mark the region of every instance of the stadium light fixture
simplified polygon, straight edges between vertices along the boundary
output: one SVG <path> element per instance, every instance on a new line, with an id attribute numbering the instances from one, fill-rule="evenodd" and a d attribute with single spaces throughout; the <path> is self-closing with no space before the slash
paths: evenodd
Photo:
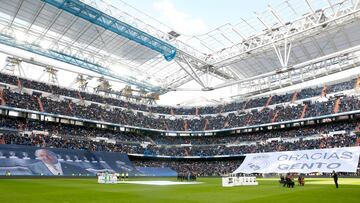
<path id="1" fill-rule="evenodd" d="M 179 37 L 180 35 L 180 34 L 174 31 L 171 31 L 167 33 L 170 35 L 170 39 L 175 39 Z"/>

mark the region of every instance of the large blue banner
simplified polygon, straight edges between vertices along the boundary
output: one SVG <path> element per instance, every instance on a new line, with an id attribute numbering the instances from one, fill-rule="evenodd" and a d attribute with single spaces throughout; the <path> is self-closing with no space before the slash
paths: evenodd
<path id="1" fill-rule="evenodd" d="M 44 148 L 29 146 L 0 144 L 0 175 L 4 175 L 9 172 L 12 175 L 46 175 L 44 176 L 60 175 L 71 176 L 75 175 L 88 176 L 94 176 L 99 172 L 110 171 L 108 172 L 129 173 L 129 175 L 134 175 L 138 172 L 132 164 L 127 155 L 122 153 L 102 152 L 93 152 L 81 150 L 77 150 L 52 148 Z"/>

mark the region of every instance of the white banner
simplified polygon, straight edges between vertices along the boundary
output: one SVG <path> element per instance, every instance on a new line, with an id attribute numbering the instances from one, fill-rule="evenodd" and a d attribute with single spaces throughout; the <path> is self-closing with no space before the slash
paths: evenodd
<path id="1" fill-rule="evenodd" d="M 300 173 L 323 172 L 329 173 L 333 171 L 340 172 L 356 172 L 359 160 L 360 147 L 346 147 L 342 148 L 317 149 L 313 150 L 291 151 L 265 153 L 247 154 L 243 162 L 238 169 L 237 169 L 232 173 L 285 173 L 289 172 Z"/>

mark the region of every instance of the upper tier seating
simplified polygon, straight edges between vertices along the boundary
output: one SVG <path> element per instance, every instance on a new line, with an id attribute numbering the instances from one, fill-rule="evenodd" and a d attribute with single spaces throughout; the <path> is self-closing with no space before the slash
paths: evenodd
<path id="1" fill-rule="evenodd" d="M 77 117 L 79 118 L 110 122 L 113 123 L 146 128 L 167 130 L 174 131 L 199 131 L 215 129 L 223 129 L 236 127 L 257 125 L 281 121 L 287 121 L 296 119 L 314 117 L 324 115 L 330 115 L 334 113 L 334 109 L 337 108 L 337 113 L 356 110 L 360 110 L 360 101 L 358 97 L 345 95 L 340 97 L 331 97 L 326 101 L 305 102 L 304 104 L 290 105 L 287 106 L 279 105 L 274 108 L 264 108 L 260 110 L 254 109 L 249 112 L 244 112 L 238 115 L 232 113 L 226 116 L 219 115 L 215 117 L 210 116 L 204 117 L 199 117 L 199 119 L 171 119 L 161 116 L 145 115 L 140 112 L 136 113 L 122 109 L 116 108 L 111 108 L 93 103 L 88 106 L 80 104 L 76 104 L 69 100 L 62 100 L 56 101 L 49 97 L 44 97 L 22 93 L 13 92 L 5 88 L 2 93 L 7 106 L 37 111 L 42 111 L 50 113 Z"/>
<path id="2" fill-rule="evenodd" d="M 80 92 L 73 89 L 69 89 L 53 85 L 27 79 L 21 78 L 11 75 L 0 73 L 0 81 L 3 83 L 14 85 L 20 88 L 27 88 L 69 97 L 95 102 L 129 109 L 162 114 L 173 115 L 196 115 L 216 114 L 226 112 L 232 112 L 242 110 L 244 109 L 259 108 L 265 107 L 269 105 L 291 102 L 293 98 L 294 94 L 296 94 L 296 100 L 298 100 L 315 97 L 322 95 L 324 87 L 308 88 L 292 93 L 274 95 L 267 97 L 256 98 L 241 102 L 234 102 L 217 106 L 196 107 L 191 107 L 187 108 L 183 107 L 172 107 L 166 106 L 148 105 L 130 102 L 115 98 L 107 97 L 85 92 Z M 325 86 L 325 93 L 328 94 L 353 89 L 357 80 L 355 78 L 347 81 Z"/>

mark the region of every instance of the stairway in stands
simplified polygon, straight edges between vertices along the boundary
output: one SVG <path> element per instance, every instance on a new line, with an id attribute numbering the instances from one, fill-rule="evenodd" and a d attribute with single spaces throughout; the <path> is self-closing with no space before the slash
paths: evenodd
<path id="1" fill-rule="evenodd" d="M 20 79 L 18 77 L 17 82 L 17 84 L 19 92 L 20 94 L 22 90 L 22 83 Z"/>
<path id="2" fill-rule="evenodd" d="M 307 104 L 305 104 L 302 111 L 300 118 L 301 119 L 303 119 L 305 117 L 307 109 Z"/>
<path id="3" fill-rule="evenodd" d="M 246 119 L 246 123 L 245 121 L 246 125 L 250 125 L 252 121 L 252 115 L 249 115 Z"/>
<path id="4" fill-rule="evenodd" d="M 204 131 L 208 129 L 208 126 L 209 122 L 208 118 L 205 118 L 205 122 L 203 130 L 204 130 Z"/>
<path id="5" fill-rule="evenodd" d="M 163 120 L 163 124 L 165 128 L 165 130 L 169 131 L 169 129 L 167 123 L 166 124 L 165 120 Z"/>
<path id="6" fill-rule="evenodd" d="M 272 94 L 268 99 L 265 105 L 265 107 L 269 106 L 269 104 L 270 104 L 273 97 Z"/>
<path id="7" fill-rule="evenodd" d="M 226 118 L 224 123 L 223 128 L 228 128 L 229 126 L 229 120 L 230 119 Z"/>
<path id="8" fill-rule="evenodd" d="M 73 112 L 73 104 L 71 100 L 69 100 L 68 103 L 68 108 L 69 112 Z"/>
<path id="9" fill-rule="evenodd" d="M 320 96 L 322 97 L 326 97 L 327 91 L 327 87 L 325 83 L 324 85 Z"/>
<path id="10" fill-rule="evenodd" d="M 0 89 L 0 99 L 1 105 L 5 106 L 6 104 L 6 102 L 4 96 L 3 91 L 4 90 Z"/>
<path id="11" fill-rule="evenodd" d="M 248 104 L 250 100 L 247 100 L 244 105 L 242 109 L 243 110 L 245 110 L 247 105 Z"/>
<path id="12" fill-rule="evenodd" d="M 185 119 L 184 122 L 184 126 L 183 124 L 184 130 L 184 131 L 188 131 L 189 127 L 188 124 L 188 120 Z"/>
<path id="13" fill-rule="evenodd" d="M 339 99 L 338 97 L 335 103 L 333 110 L 333 113 L 338 113 L 339 111 L 341 100 L 340 96 Z"/>
<path id="14" fill-rule="evenodd" d="M 354 87 L 356 91 L 359 90 L 360 86 L 360 77 L 358 77 L 355 83 L 355 87 Z"/>
<path id="15" fill-rule="evenodd" d="M 296 92 L 298 91 L 294 92 L 293 97 L 292 95 L 291 103 L 295 103 L 296 99 L 297 101 L 298 92 Z"/>
<path id="16" fill-rule="evenodd" d="M 0 136 L 0 144 L 6 144 L 5 139 L 5 137 L 4 136 Z"/>
<path id="17" fill-rule="evenodd" d="M 191 154 L 191 149 L 187 147 L 184 147 L 184 155 L 186 156 L 190 156 Z"/>
<path id="18" fill-rule="evenodd" d="M 43 104 L 40 97 L 38 95 L 37 97 L 37 101 L 41 112 L 44 112 L 44 109 Z"/>
<path id="19" fill-rule="evenodd" d="M 279 115 L 279 111 L 277 110 L 274 115 L 271 121 L 274 123 L 274 121 L 275 123 Z"/>

